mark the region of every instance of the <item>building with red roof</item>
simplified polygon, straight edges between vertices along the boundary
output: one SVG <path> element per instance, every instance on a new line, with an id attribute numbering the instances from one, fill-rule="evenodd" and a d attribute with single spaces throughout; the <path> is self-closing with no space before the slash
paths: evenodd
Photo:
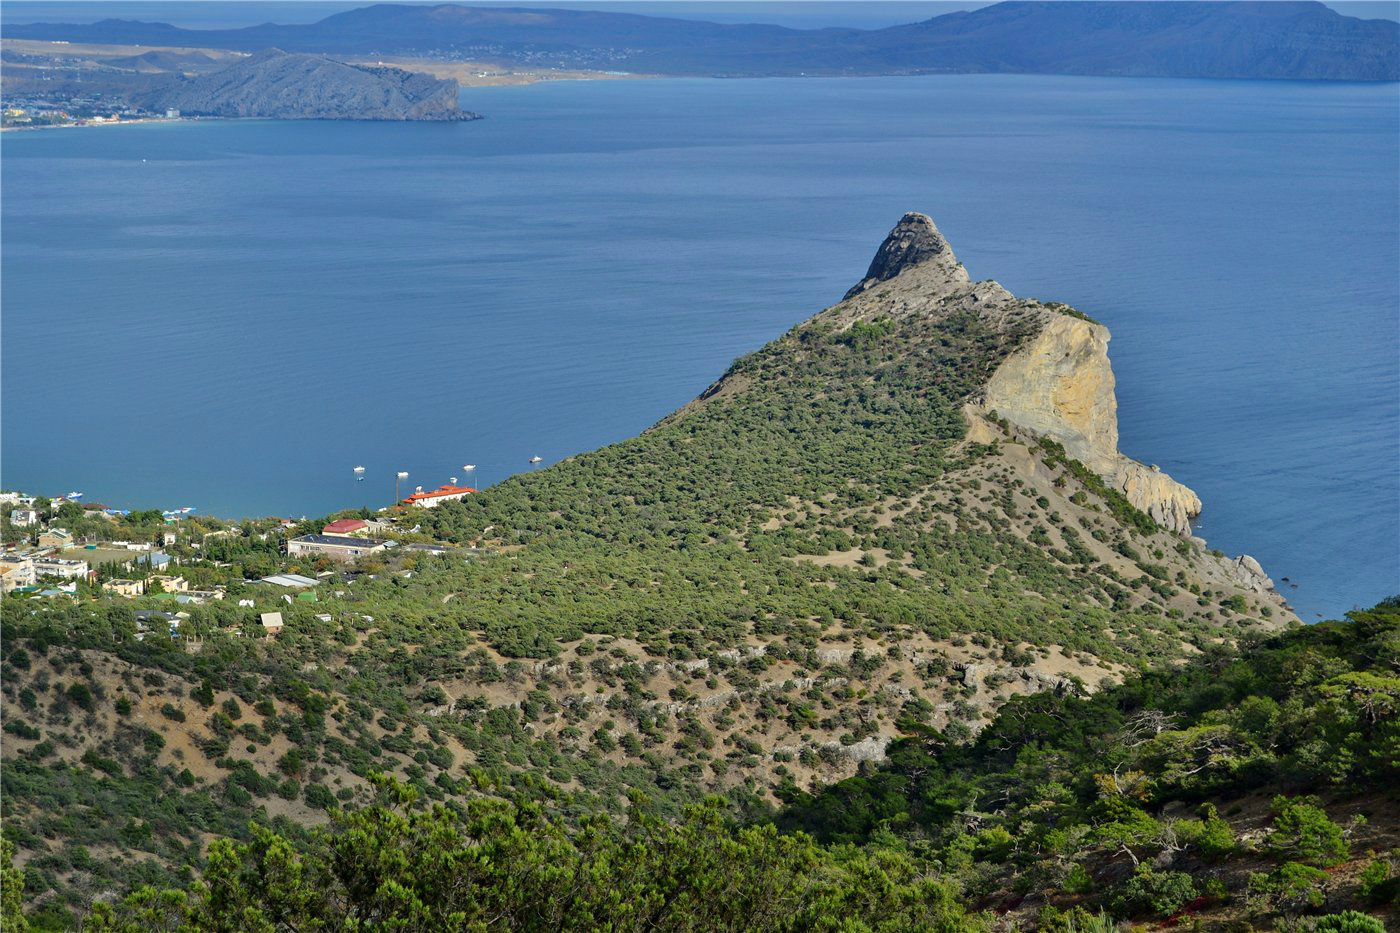
<path id="1" fill-rule="evenodd" d="M 326 535 L 342 535 L 367 534 L 370 527 L 367 521 L 360 519 L 339 519 L 324 525 L 322 533 Z"/>
<path id="2" fill-rule="evenodd" d="M 476 488 L 446 484 L 433 490 L 416 492 L 403 500 L 404 505 L 415 505 L 427 508 L 435 507 L 444 502 L 458 500 L 476 492 Z"/>

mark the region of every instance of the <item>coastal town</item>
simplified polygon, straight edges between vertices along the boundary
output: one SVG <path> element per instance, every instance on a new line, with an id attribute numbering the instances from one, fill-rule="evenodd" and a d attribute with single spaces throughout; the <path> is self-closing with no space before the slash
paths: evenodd
<path id="1" fill-rule="evenodd" d="M 12 491 L 0 492 L 0 586 L 6 599 L 62 600 L 72 602 L 129 601 L 134 639 L 143 640 L 155 633 L 179 641 L 192 607 L 216 604 L 238 607 L 247 624 L 238 631 L 267 636 L 279 635 L 285 622 L 278 606 L 319 602 L 318 587 L 343 587 L 387 573 L 411 579 L 418 559 L 429 557 L 469 559 L 483 553 L 489 541 L 465 547 L 442 544 L 423 533 L 416 518 L 422 511 L 475 494 L 473 487 L 446 484 L 428 491 L 420 488 L 396 504 L 371 514 L 365 509 L 320 520 L 273 517 L 234 522 L 195 514 L 193 509 L 130 511 L 87 501 L 77 492 L 51 497 Z"/>

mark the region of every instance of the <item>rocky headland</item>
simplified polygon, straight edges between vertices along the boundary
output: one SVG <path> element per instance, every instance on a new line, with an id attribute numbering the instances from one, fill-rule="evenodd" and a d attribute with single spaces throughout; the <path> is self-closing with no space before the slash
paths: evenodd
<path id="1" fill-rule="evenodd" d="M 153 88 L 135 95 L 135 103 L 150 109 L 174 108 L 191 115 L 285 119 L 341 119 L 385 121 L 454 121 L 476 119 L 479 115 L 460 109 L 457 82 L 395 68 L 345 64 L 320 55 L 269 49 L 211 73 L 197 75 L 171 74 Z"/>

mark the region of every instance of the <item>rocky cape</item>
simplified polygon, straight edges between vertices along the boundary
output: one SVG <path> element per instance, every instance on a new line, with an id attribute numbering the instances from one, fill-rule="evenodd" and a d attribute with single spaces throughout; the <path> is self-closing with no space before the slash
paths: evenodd
<path id="1" fill-rule="evenodd" d="M 957 310 L 970 310 L 999 327 L 1030 324 L 1033 334 L 999 364 L 979 397 L 968 407 L 971 417 L 995 415 L 1039 436 L 1053 439 L 1160 526 L 1174 532 L 1190 534 L 1190 521 L 1200 514 L 1203 505 L 1195 493 L 1157 468 L 1127 457 L 1119 451 L 1115 379 L 1108 356 L 1109 330 L 1066 305 L 1019 299 L 994 281 L 973 282 L 929 216 L 910 212 L 901 219 L 878 250 L 864 279 L 851 289 L 840 304 L 823 313 L 844 328 L 889 314 L 928 313 L 947 315 Z"/>
<path id="2" fill-rule="evenodd" d="M 457 82 L 394 68 L 345 64 L 319 55 L 269 49 L 211 73 L 198 75 L 172 74 L 131 95 L 132 102 L 147 109 L 177 109 L 186 115 L 253 118 L 394 121 L 455 121 L 477 119 L 480 115 L 460 109 Z"/>

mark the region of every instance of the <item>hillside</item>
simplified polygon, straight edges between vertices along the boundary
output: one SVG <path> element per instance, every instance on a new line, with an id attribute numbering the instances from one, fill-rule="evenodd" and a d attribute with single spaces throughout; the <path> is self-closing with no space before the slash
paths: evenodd
<path id="1" fill-rule="evenodd" d="M 1314 933 L 1383 933 L 1400 919 L 1400 769 L 1400 599 L 1367 611 L 1251 644 L 1246 652 L 1222 647 L 1180 669 L 1154 671 L 1092 696 L 1044 694 L 1008 703 L 973 744 L 957 744 L 908 713 L 888 764 L 810 794 L 786 784 L 780 834 L 766 816 L 737 823 L 712 799 L 671 823 L 648 814 L 646 798 L 634 794 L 625 818 L 593 817 L 574 827 L 527 803 L 480 795 L 424 809 L 417 791 L 387 776 L 373 776 L 377 798 L 369 807 L 336 812 L 328 829 L 307 840 L 260 829 L 250 843 L 216 840 L 199 884 L 163 891 L 147 888 L 96 905 L 82 928 L 93 933 L 143 933 L 153 928 L 199 931 L 397 928 L 443 931 L 845 931 L 1104 933 L 1174 927 L 1206 931 L 1275 930 Z M 53 911 L 23 910 L 34 869 L 14 869 L 5 839 L 0 919 L 10 931 L 59 921 Z"/>
<path id="2" fill-rule="evenodd" d="M 344 575 L 324 558 L 284 556 L 281 536 L 320 529 L 249 521 L 171 546 L 183 580 L 228 588 L 225 600 L 189 607 L 173 638 L 138 633 L 133 610 L 162 608 L 159 598 L 80 594 L 76 601 L 4 600 L 5 820 L 37 903 L 80 911 L 97 893 L 143 881 L 170 883 L 215 834 L 247 839 L 250 819 L 300 841 L 330 806 L 373 801 L 372 772 L 394 773 L 425 800 L 457 803 L 481 791 L 537 806 L 564 823 L 626 807 L 668 820 L 706 793 L 723 795 L 725 812 L 764 818 L 790 789 L 847 778 L 916 722 L 955 741 L 971 740 L 1012 696 L 1093 691 L 1137 668 L 1179 663 L 1296 622 L 1253 560 L 1225 558 L 1188 532 L 1200 500 L 1164 474 L 1120 455 L 1106 330 L 1070 307 L 1017 298 L 992 281 L 973 282 L 928 217 L 910 213 L 899 222 L 849 296 L 730 368 L 702 397 L 638 437 L 400 520 L 424 537 L 478 547 L 465 557 L 395 549 Z M 305 600 L 252 580 L 279 570 L 329 577 Z M 287 627 L 277 638 L 262 638 L 258 612 L 281 611 Z"/>
<path id="3" fill-rule="evenodd" d="M 757 24 L 737 25 L 576 9 L 504 9 L 445 4 L 434 6 L 382 4 L 337 14 L 313 24 L 256 26 L 231 30 L 189 30 L 158 23 L 108 20 L 86 25 L 40 23 L 7 27 L 8 38 L 257 50 L 269 47 L 342 55 L 407 55 L 421 58 L 487 60 L 505 64 L 688 75 L 760 75 L 1002 73 L 1392 81 L 1400 77 L 1400 24 L 1346 17 L 1317 2 L 1109 2 L 1007 2 L 879 30 L 837 29 L 803 30 Z"/>
<path id="4" fill-rule="evenodd" d="M 134 102 L 147 109 L 175 108 L 186 114 L 228 117 L 256 117 L 280 119 L 437 120 L 463 120 L 476 116 L 459 109 L 456 83 L 393 68 L 346 65 L 321 56 L 269 49 L 211 73 L 194 75 L 176 74 L 150 91 L 137 95 Z"/>

